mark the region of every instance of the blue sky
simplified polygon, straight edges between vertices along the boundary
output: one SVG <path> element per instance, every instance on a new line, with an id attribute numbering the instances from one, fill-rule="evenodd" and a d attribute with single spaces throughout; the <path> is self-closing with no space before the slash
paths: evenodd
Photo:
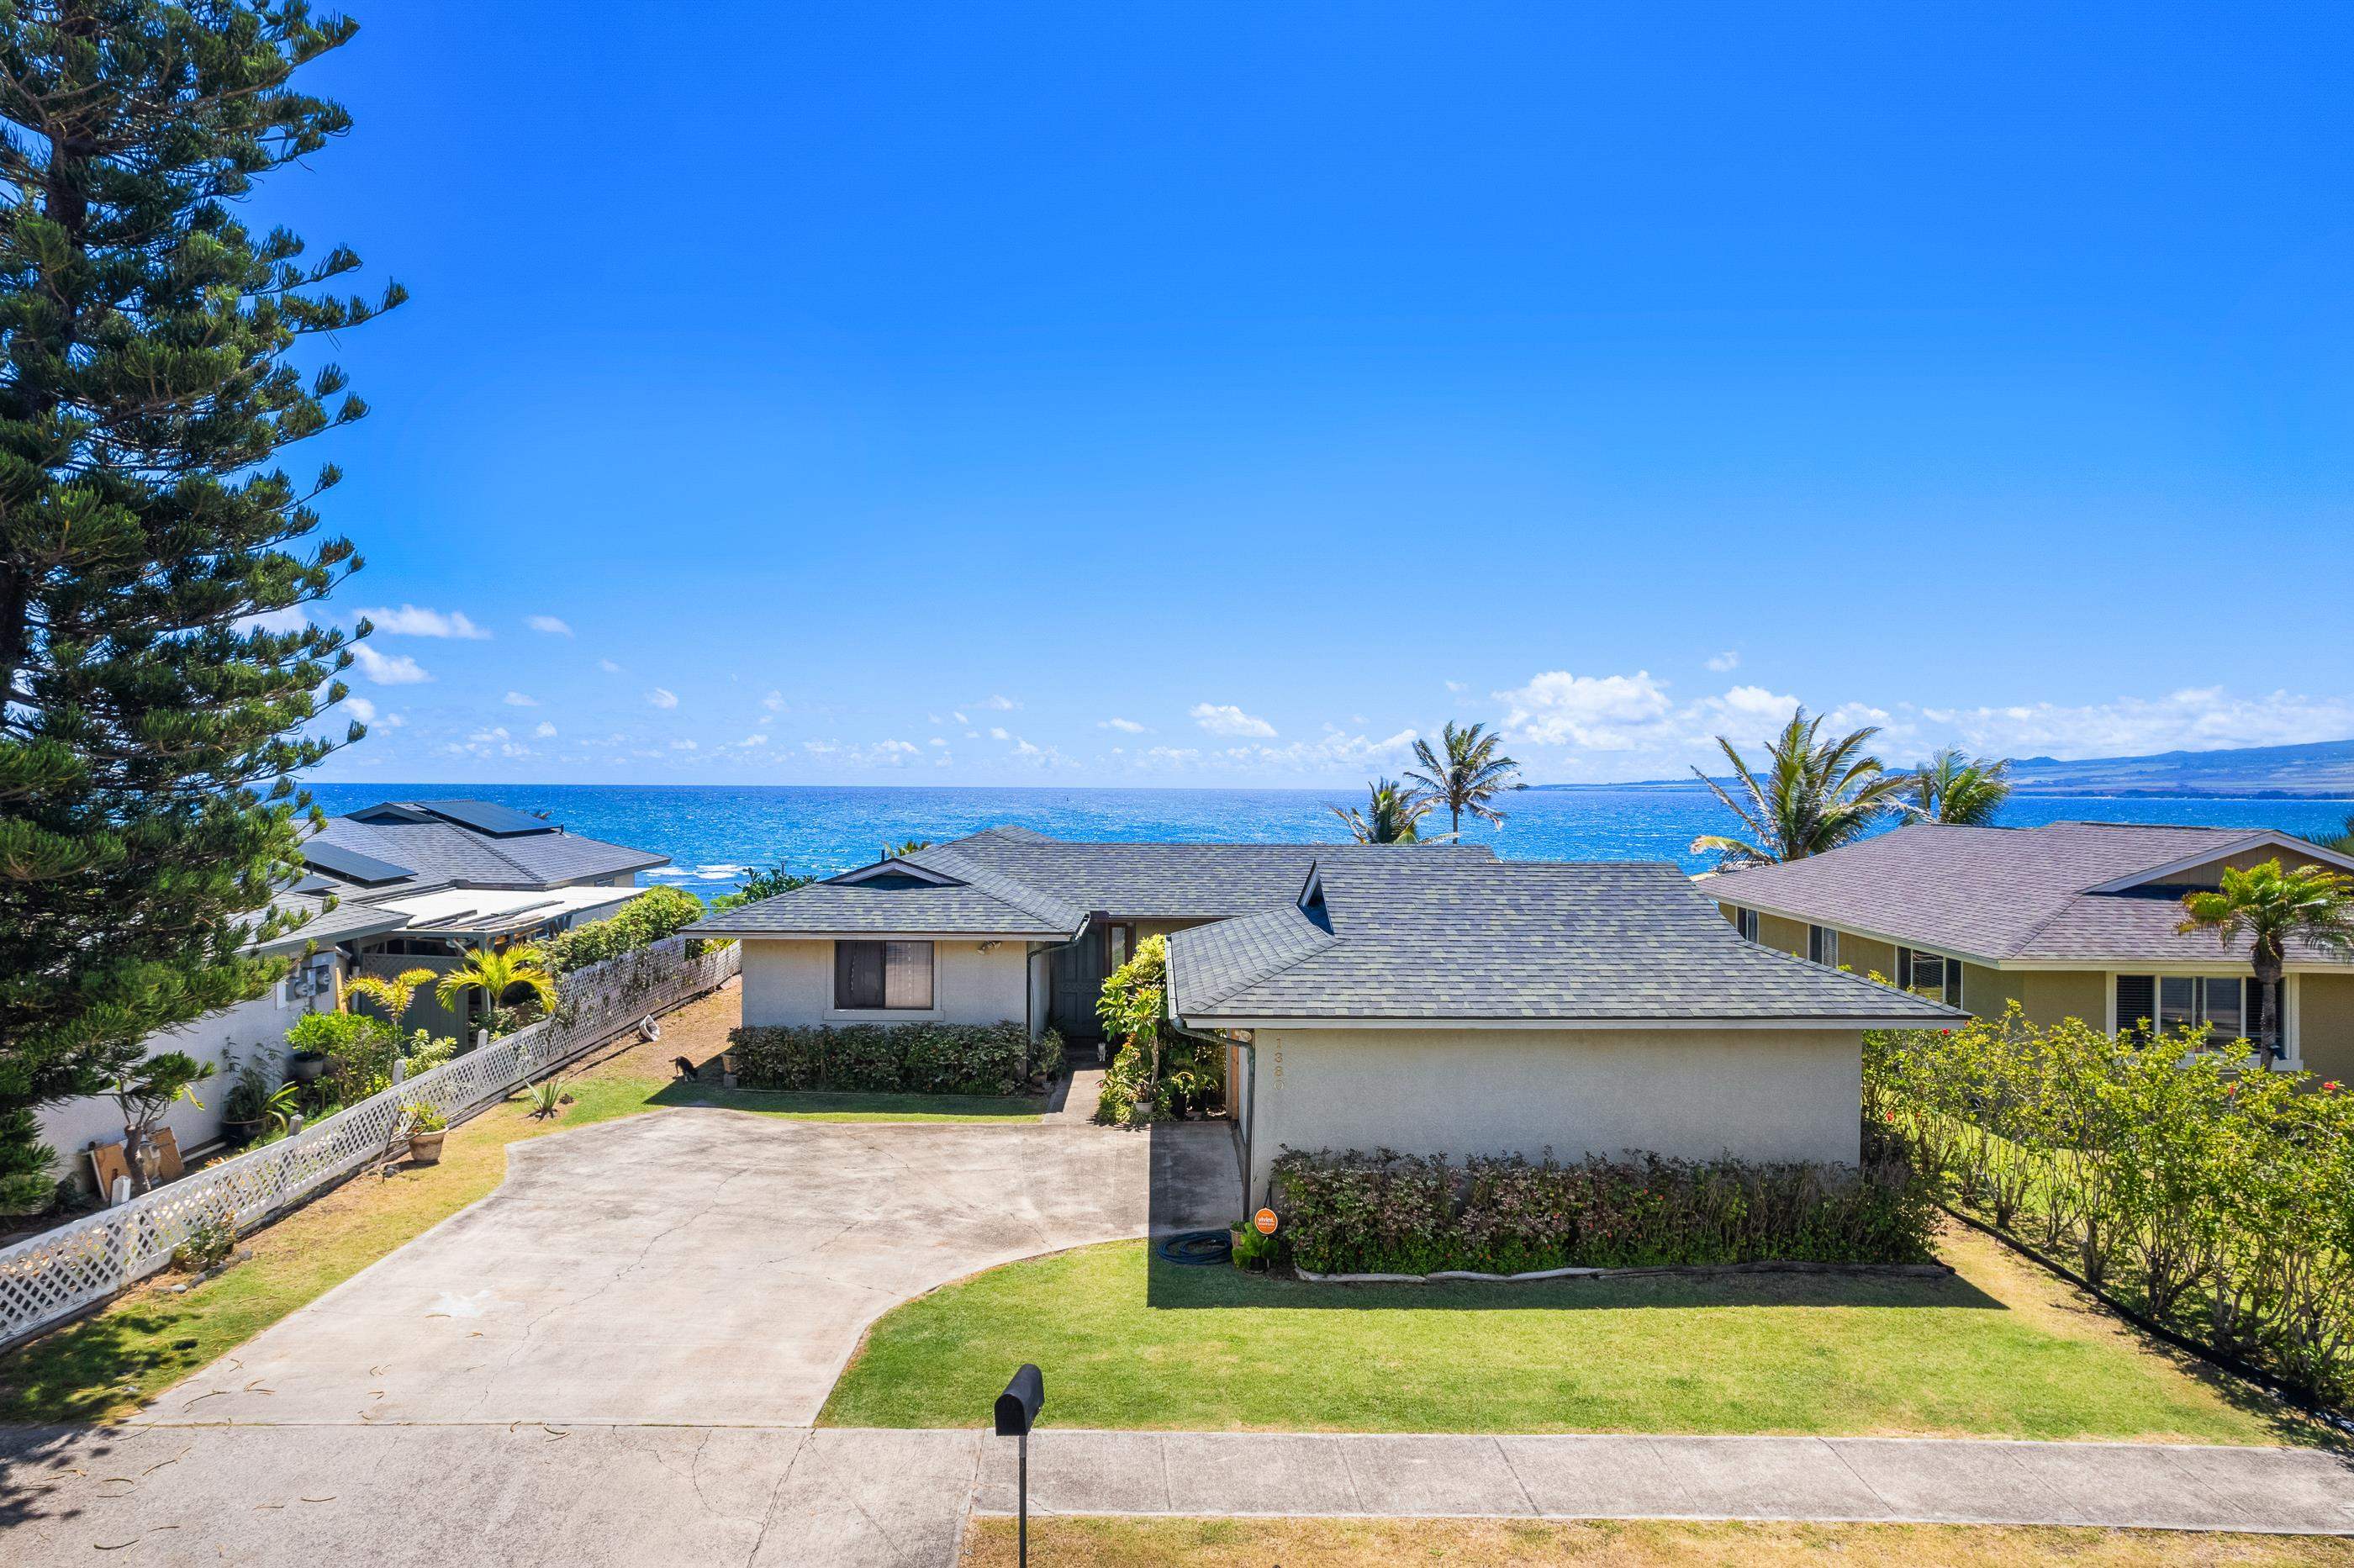
<path id="1" fill-rule="evenodd" d="M 362 35 L 312 78 L 355 112 L 356 133 L 269 185 L 257 215 L 356 248 L 415 302 L 337 346 L 375 415 L 317 445 L 348 471 L 327 513 L 369 559 L 329 613 L 386 609 L 353 684 L 377 727 L 322 776 L 358 779 L 1345 784 L 1398 766 L 1405 737 L 1453 717 L 1501 723 L 1538 781 L 1674 774 L 1718 731 L 1754 739 L 1797 701 L 1885 724 L 1892 759 L 1955 739 L 1984 750 L 2081 756 L 2354 736 L 2354 652 L 2343 602 L 2354 365 L 2354 176 L 2346 115 L 2354 12 L 2281 6 L 1808 8 L 1352 5 L 694 7 L 355 4 Z"/>

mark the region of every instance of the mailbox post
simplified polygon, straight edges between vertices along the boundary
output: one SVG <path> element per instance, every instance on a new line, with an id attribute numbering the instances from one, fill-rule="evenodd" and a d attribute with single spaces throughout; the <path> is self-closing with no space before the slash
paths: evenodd
<path id="1" fill-rule="evenodd" d="M 1019 1564 L 1026 1568 L 1027 1468 L 1026 1460 L 1026 1440 L 1044 1403 L 1043 1378 L 1035 1364 L 1023 1363 L 994 1404 L 994 1434 L 1017 1438 L 1017 1545 Z"/>

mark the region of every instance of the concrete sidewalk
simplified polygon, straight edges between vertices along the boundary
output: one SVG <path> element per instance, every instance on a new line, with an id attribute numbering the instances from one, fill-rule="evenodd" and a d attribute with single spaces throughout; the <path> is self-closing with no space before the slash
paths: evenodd
<path id="1" fill-rule="evenodd" d="M 586 1568 L 656 1563 L 754 1568 L 949 1568 L 969 1511 L 1011 1511 L 1013 1444 L 975 1432 L 640 1425 L 440 1425 L 386 1423 L 0 1431 L 0 1560 L 11 1565 L 109 1563 L 315 1566 L 342 1557 L 393 1565 L 548 1562 Z M 1033 1510 L 1038 1513 L 1720 1519 L 2040 1523 L 2307 1533 L 2354 1533 L 2354 1472 L 2341 1457 L 2299 1450 L 1926 1440 L 1606 1436 L 1411 1436 L 1048 1431 L 1032 1439 Z"/>
<path id="2" fill-rule="evenodd" d="M 2354 1533 L 2354 1462 L 2310 1450 L 1967 1440 L 1606 1436 L 1503 1436 L 1135 1433 L 1046 1430 L 1031 1440 L 1033 1513 L 1139 1515 L 1496 1516 L 1565 1519 L 1663 1518 L 2082 1525 L 2297 1533 Z M 1013 1508 L 1013 1444 L 991 1439 L 984 1444 L 977 1510 L 1009 1513 Z"/>

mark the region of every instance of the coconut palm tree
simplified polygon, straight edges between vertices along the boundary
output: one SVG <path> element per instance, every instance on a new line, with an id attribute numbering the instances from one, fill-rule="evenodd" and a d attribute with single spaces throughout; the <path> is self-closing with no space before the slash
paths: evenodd
<path id="1" fill-rule="evenodd" d="M 558 994 L 556 981 L 545 966 L 543 951 L 533 943 L 516 942 L 503 949 L 478 948 L 470 953 L 462 965 L 443 974 L 434 989 L 438 1000 L 446 1007 L 460 1012 L 468 992 L 479 989 L 486 994 L 486 1026 L 494 1037 L 501 1033 L 502 1004 L 510 993 L 519 989 L 528 990 L 544 1009 L 554 1009 Z"/>
<path id="2" fill-rule="evenodd" d="M 1989 826 L 2012 791 L 2009 778 L 2009 761 L 1968 758 L 1957 747 L 1946 747 L 1922 763 L 1906 780 L 1902 808 L 1918 820 L 1955 825 Z"/>
<path id="3" fill-rule="evenodd" d="M 2344 854 L 2354 854 L 2354 814 L 2349 814 L 2337 832 L 2324 836 L 2317 836 L 2310 840 L 2324 848 Z"/>
<path id="4" fill-rule="evenodd" d="M 2216 889 L 2190 892 L 2182 899 L 2187 917 L 2176 927 L 2179 933 L 2213 929 L 2226 948 L 2245 938 L 2252 945 L 2251 968 L 2260 991 L 2259 1048 L 2267 1069 L 2277 1056 L 2277 992 L 2284 968 L 2285 944 L 2292 938 L 2340 952 L 2354 947 L 2354 879 L 2321 867 L 2303 864 L 2285 869 L 2277 856 L 2244 869 L 2224 868 Z"/>
<path id="5" fill-rule="evenodd" d="M 881 858 L 887 861 L 903 858 L 911 853 L 931 847 L 931 841 L 918 839 L 911 839 L 899 842 L 885 842 L 882 847 Z"/>
<path id="6" fill-rule="evenodd" d="M 1417 826 L 1434 807 L 1432 801 L 1409 792 L 1394 780 L 1381 779 L 1369 786 L 1368 804 L 1363 814 L 1356 809 L 1332 805 L 1327 808 L 1348 826 L 1357 842 L 1372 844 L 1410 844 L 1422 842 Z"/>
<path id="7" fill-rule="evenodd" d="M 1451 719 L 1444 725 L 1440 750 L 1435 750 L 1427 738 L 1416 738 L 1414 748 L 1422 771 L 1407 771 L 1406 779 L 1420 787 L 1425 798 L 1449 810 L 1453 834 L 1459 837 L 1461 818 L 1466 811 L 1490 823 L 1501 823 L 1505 815 L 1488 804 L 1497 794 L 1520 787 L 1513 779 L 1519 764 L 1500 752 L 1500 736 L 1488 733 L 1480 723 L 1459 730 Z"/>
<path id="8" fill-rule="evenodd" d="M 1749 838 L 1705 834 L 1692 840 L 1691 853 L 1716 854 L 1722 868 L 1794 861 L 1830 850 L 1862 836 L 1908 784 L 1908 776 L 1888 774 L 1865 747 L 1879 730 L 1872 726 L 1831 740 L 1818 740 L 1822 715 L 1810 717 L 1801 706 L 1767 749 L 1768 768 L 1761 780 L 1728 739 L 1716 737 L 1743 794 L 1740 800 L 1696 767 L 1691 771 L 1745 825 Z"/>

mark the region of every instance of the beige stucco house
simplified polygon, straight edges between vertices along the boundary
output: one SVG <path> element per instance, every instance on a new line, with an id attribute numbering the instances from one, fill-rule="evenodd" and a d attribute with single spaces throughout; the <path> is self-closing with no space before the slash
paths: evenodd
<path id="1" fill-rule="evenodd" d="M 2354 872 L 2354 860 L 2285 833 L 2264 831 L 2073 821 L 2017 830 L 1917 823 L 1803 861 L 1710 875 L 1701 885 L 1741 934 L 1766 947 L 1927 992 L 1980 1016 L 1998 1016 L 2015 1000 L 2031 1021 L 2047 1025 L 2071 1016 L 2114 1033 L 2147 1021 L 2165 1029 L 2203 1022 L 2217 1036 L 2254 1037 L 2260 1012 L 2245 940 L 2226 948 L 2210 932 L 2179 933 L 2187 892 L 2216 885 L 2221 870 L 2274 858 Z M 2280 1003 L 2282 1068 L 2354 1079 L 2354 966 L 2342 955 L 2300 944 L 2289 949 Z"/>
<path id="2" fill-rule="evenodd" d="M 1741 941 L 1677 868 L 1660 863 L 1498 862 L 1484 848 L 1070 842 L 1003 827 L 884 862 L 705 919 L 689 931 L 743 941 L 743 1018 L 748 1026 L 1013 1020 L 1090 1039 L 1101 980 L 1146 935 L 1170 934 L 1168 1002 L 1174 1025 L 1225 1045 L 1229 1105 L 1250 1202 L 1264 1198 L 1271 1162 L 1285 1149 L 1387 1149 L 1428 1154 L 1625 1152 L 1854 1162 L 1859 1150 L 1861 1034 L 1867 1029 L 1944 1023 L 1959 1015 L 1942 1004 Z"/>

